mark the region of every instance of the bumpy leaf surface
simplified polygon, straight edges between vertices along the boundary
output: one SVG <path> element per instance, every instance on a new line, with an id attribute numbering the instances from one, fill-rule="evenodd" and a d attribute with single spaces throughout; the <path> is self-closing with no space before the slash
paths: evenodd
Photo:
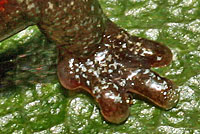
<path id="1" fill-rule="evenodd" d="M 166 44 L 173 51 L 173 61 L 168 67 L 153 69 L 163 76 L 173 80 L 180 92 L 180 100 L 176 108 L 166 111 L 161 109 L 143 101 L 137 99 L 133 99 L 133 104 L 130 109 L 131 113 L 127 121 L 120 125 L 109 124 L 103 120 L 98 108 L 90 95 L 84 92 L 71 92 L 63 88 L 59 83 L 56 74 L 56 59 L 57 52 L 54 43 L 50 42 L 40 32 L 36 26 L 31 27 L 8 39 L 0 43 L 0 63 L 1 69 L 0 80 L 6 87 L 0 87 L 0 133 L 3 134 L 52 134 L 119 134 L 143 134 L 147 133 L 172 134 L 200 134 L 200 17 L 200 0 L 104 0 L 100 0 L 102 6 L 105 12 L 110 19 L 134 35 L 140 36 Z"/>

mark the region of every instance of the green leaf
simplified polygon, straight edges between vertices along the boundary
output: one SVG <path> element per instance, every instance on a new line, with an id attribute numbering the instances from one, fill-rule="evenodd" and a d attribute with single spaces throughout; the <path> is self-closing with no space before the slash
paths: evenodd
<path id="1" fill-rule="evenodd" d="M 84 92 L 72 92 L 63 88 L 59 83 L 56 73 L 57 54 L 55 44 L 48 41 L 36 26 L 30 27 L 24 31 L 5 41 L 0 43 L 0 64 L 3 74 L 0 74 L 0 82 L 4 85 L 8 85 L 5 87 L 0 87 L 0 133 L 5 134 L 13 133 L 18 134 L 32 133 L 37 134 L 61 133 L 72 134 L 125 134 L 142 133 L 185 134 L 189 133 L 200 134 L 200 44 L 200 4 L 199 0 L 168 0 L 164 1 L 156 0 L 100 0 L 102 6 L 106 14 L 116 23 L 134 35 L 158 41 L 168 46 L 174 54 L 172 63 L 168 66 L 163 68 L 154 68 L 158 73 L 174 81 L 180 92 L 180 100 L 177 106 L 171 110 L 167 111 L 161 109 L 143 101 L 135 99 L 133 100 L 134 104 L 130 108 L 131 112 L 129 118 L 125 123 L 118 125 L 108 123 L 104 121 L 95 102 L 91 96 Z"/>

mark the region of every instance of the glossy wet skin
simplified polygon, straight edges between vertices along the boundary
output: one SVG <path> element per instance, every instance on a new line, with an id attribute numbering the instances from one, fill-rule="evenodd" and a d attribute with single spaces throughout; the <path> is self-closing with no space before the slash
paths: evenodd
<path id="1" fill-rule="evenodd" d="M 51 40 L 58 44 L 59 58 L 57 73 L 61 84 L 67 89 L 72 90 L 83 89 L 91 94 L 99 105 L 103 117 L 108 121 L 114 123 L 120 123 L 126 120 L 129 114 L 129 110 L 130 102 L 129 93 L 135 93 L 151 101 L 156 105 L 165 109 L 169 109 L 175 106 L 178 100 L 179 96 L 171 81 L 161 77 L 149 69 L 152 67 L 158 67 L 168 65 L 172 58 L 172 52 L 166 47 L 159 43 L 145 39 L 129 35 L 128 33 L 111 22 L 103 13 L 101 8 L 96 0 L 27 0 L 0 0 L 0 40 L 5 39 L 30 25 L 37 24 L 41 31 Z"/>

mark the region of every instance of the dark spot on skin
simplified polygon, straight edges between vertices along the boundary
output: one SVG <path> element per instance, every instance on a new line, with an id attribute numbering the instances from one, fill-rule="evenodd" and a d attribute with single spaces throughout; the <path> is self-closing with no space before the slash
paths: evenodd
<path id="1" fill-rule="evenodd" d="M 43 1 L 39 0 L 31 0 L 27 1 L 23 0 L 9 0 L 3 7 L 1 3 L 6 0 L 0 0 L 0 40 L 3 40 L 31 25 L 36 24 L 49 40 L 57 43 L 59 52 L 59 60 L 57 72 L 60 82 L 65 88 L 70 90 L 83 89 L 91 94 L 99 105 L 102 114 L 105 119 L 110 122 L 119 124 L 127 119 L 129 114 L 130 99 L 129 92 L 134 93 L 146 98 L 158 106 L 165 109 L 170 109 L 175 106 L 179 99 L 179 95 L 171 81 L 158 75 L 149 68 L 154 67 L 159 67 L 167 65 L 172 61 L 172 53 L 167 47 L 157 42 L 134 36 L 132 36 L 112 22 L 105 16 L 97 0 L 69 0 L 65 1 L 61 0 L 47 0 Z"/>

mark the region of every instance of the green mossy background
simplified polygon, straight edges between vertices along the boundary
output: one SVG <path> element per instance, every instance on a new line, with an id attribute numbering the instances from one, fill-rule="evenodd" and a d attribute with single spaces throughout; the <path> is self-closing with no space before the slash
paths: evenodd
<path id="1" fill-rule="evenodd" d="M 173 61 L 169 66 L 162 68 L 154 68 L 158 73 L 174 81 L 180 92 L 180 101 L 176 107 L 168 111 L 163 110 L 143 101 L 135 99 L 133 100 L 134 104 L 130 108 L 131 112 L 127 121 L 120 125 L 109 124 L 103 120 L 98 108 L 90 95 L 83 92 L 70 92 L 63 88 L 59 83 L 56 74 L 56 55 L 57 53 L 55 45 L 47 40 L 40 32 L 35 25 L 0 43 L 0 81 L 3 86 L 0 87 L 0 134 L 87 134 L 149 134 L 153 133 L 164 134 L 200 134 L 200 0 L 105 0 L 99 0 L 106 14 L 116 23 L 131 33 L 131 34 L 157 41 L 166 45 L 173 51 Z"/>

